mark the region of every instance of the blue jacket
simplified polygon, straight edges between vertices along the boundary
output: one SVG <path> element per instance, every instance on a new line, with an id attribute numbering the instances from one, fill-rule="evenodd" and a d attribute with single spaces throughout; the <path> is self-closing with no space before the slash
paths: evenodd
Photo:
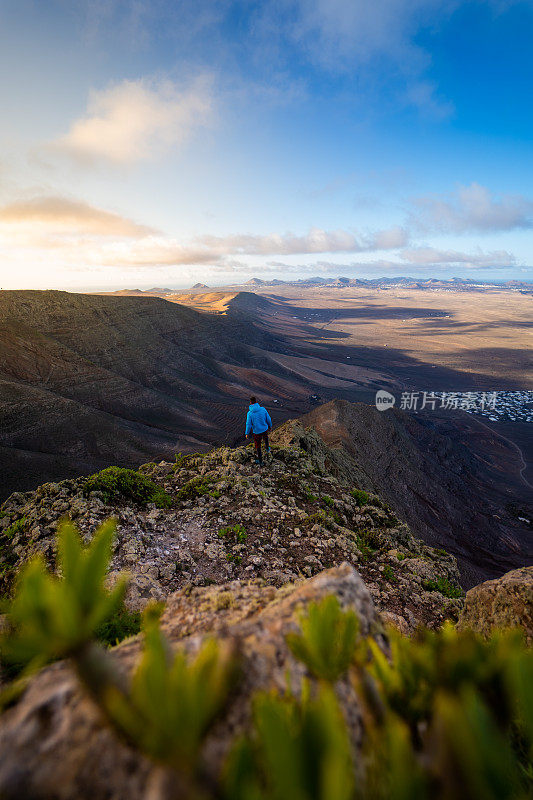
<path id="1" fill-rule="evenodd" d="M 247 436 L 251 432 L 257 434 L 265 432 L 272 427 L 272 422 L 267 410 L 256 403 L 249 406 L 246 423 L 246 432 Z"/>

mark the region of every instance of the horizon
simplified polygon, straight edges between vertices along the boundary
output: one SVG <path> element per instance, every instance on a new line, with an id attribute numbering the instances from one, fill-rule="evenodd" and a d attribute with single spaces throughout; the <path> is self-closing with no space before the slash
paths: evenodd
<path id="1" fill-rule="evenodd" d="M 435 0 L 381 0 L 372 6 L 347 0 L 284 0 L 277 5 L 157 0 L 139 4 L 82 0 L 72 8 L 55 1 L 7 0 L 0 11 L 0 54 L 3 118 L 0 134 L 0 285 L 5 288 L 113 291 L 126 286 L 187 288 L 198 281 L 213 286 L 241 285 L 251 278 L 296 280 L 316 275 L 371 279 L 413 276 L 413 280 L 462 278 L 482 282 L 533 281 L 533 172 L 530 134 L 533 117 L 531 102 L 533 4 L 528 0 L 457 0 L 445 6 Z"/>
<path id="2" fill-rule="evenodd" d="M 367 277 L 360 274 L 351 278 L 341 275 L 332 275 L 328 277 L 321 275 L 317 275 L 287 280 L 275 278 L 260 278 L 256 274 L 246 281 L 239 283 L 213 283 L 201 287 L 207 290 L 217 290 L 250 287 L 253 281 L 260 280 L 265 286 L 274 285 L 273 281 L 288 285 L 304 284 L 315 280 L 326 281 L 330 283 L 341 280 L 359 280 L 367 282 L 408 281 L 424 283 L 435 281 L 452 285 L 456 283 L 467 283 L 476 286 L 496 287 L 500 286 L 505 287 L 512 283 L 521 286 L 533 286 L 533 280 L 495 278 L 490 280 L 455 276 L 449 277 L 430 275 L 426 277 L 408 275 Z M 18 287 L 8 288 L 0 287 L 0 291 L 61 291 L 72 293 L 92 294 L 96 293 L 135 292 L 165 291 L 174 292 L 187 292 L 194 289 L 195 285 L 186 284 L 170 286 L 150 286 L 146 283 L 133 286 L 116 285 L 112 286 L 81 286 L 74 288 L 50 286 L 42 288 L 26 288 Z"/>

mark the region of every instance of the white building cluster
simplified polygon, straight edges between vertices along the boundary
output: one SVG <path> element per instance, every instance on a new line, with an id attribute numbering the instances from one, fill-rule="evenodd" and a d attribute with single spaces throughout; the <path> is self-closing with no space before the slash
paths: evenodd
<path id="1" fill-rule="evenodd" d="M 434 410 L 438 409 L 451 410 L 461 410 L 474 414 L 485 416 L 491 421 L 533 422 L 533 391 L 510 391 L 505 391 L 431 392 L 423 391 L 402 393 L 399 405 L 400 409 L 408 411 Z"/>

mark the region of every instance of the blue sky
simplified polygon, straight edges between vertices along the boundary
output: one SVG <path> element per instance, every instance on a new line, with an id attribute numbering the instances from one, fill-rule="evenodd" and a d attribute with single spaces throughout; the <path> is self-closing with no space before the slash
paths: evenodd
<path id="1" fill-rule="evenodd" d="M 272 0 L 268 2 L 130 0 L 0 0 L 0 285 L 4 288 L 77 288 L 238 283 L 253 276 L 291 278 L 320 274 L 359 276 L 401 275 L 533 280 L 533 178 L 532 151 L 533 3 L 529 0 L 446 0 Z"/>

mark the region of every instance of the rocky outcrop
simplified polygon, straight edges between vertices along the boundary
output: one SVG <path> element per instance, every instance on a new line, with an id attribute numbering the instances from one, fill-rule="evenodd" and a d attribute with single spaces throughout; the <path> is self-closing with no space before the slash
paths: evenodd
<path id="1" fill-rule="evenodd" d="M 465 604 L 459 622 L 459 628 L 469 628 L 487 637 L 496 628 L 518 628 L 523 630 L 528 644 L 533 644 L 533 567 L 525 567 L 507 573 L 498 579 L 487 581 L 469 590 L 466 595 Z"/>
<path id="2" fill-rule="evenodd" d="M 335 595 L 344 609 L 353 609 L 359 618 L 361 634 L 373 636 L 381 647 L 387 648 L 381 625 L 370 595 L 358 573 L 347 563 L 304 581 L 277 589 L 260 581 L 234 581 L 223 586 L 197 588 L 170 596 L 162 621 L 162 628 L 172 644 L 194 654 L 207 635 L 216 635 L 222 647 L 227 646 L 239 653 L 241 678 L 224 716 L 207 742 L 205 755 L 209 769 L 217 770 L 235 734 L 246 729 L 250 712 L 249 696 L 258 689 L 274 688 L 285 691 L 289 670 L 292 690 L 298 694 L 305 668 L 292 657 L 285 640 L 286 634 L 298 630 L 300 615 L 310 603 L 328 595 Z M 5 800 L 51 797 L 63 800 L 105 800 L 143 800 L 157 777 L 157 769 L 147 760 L 121 742 L 102 720 L 92 702 L 85 696 L 69 666 L 61 661 L 45 669 L 35 678 L 19 703 L 4 714 L 0 734 L 0 796 Z M 354 746 L 359 747 L 362 737 L 362 721 L 356 694 L 349 680 L 340 679 L 335 688 L 344 707 L 349 709 L 348 722 Z M 130 671 L 141 651 L 140 636 L 118 645 L 112 652 L 124 671 Z"/>
<path id="3" fill-rule="evenodd" d="M 288 422 L 272 435 L 272 456 L 263 470 L 258 471 L 250 448 L 220 448 L 203 455 L 190 456 L 173 463 L 146 464 L 140 469 L 174 499 L 171 509 L 144 508 L 124 499 L 107 503 L 99 492 L 83 495 L 85 478 L 44 485 L 34 492 L 13 494 L 0 509 L 0 578 L 3 570 L 5 590 L 9 579 L 31 554 L 43 552 L 50 565 L 54 564 L 55 533 L 59 521 L 66 516 L 76 522 L 88 540 L 101 521 L 114 515 L 119 523 L 112 566 L 113 574 L 127 569 L 132 578 L 127 601 L 130 608 L 141 608 L 150 600 L 163 600 L 179 588 L 258 578 L 277 587 L 347 561 L 360 571 L 379 610 L 388 611 L 401 630 L 413 631 L 419 623 L 437 628 L 448 616 L 455 620 L 462 604 L 456 560 L 446 552 L 429 547 L 414 535 L 375 494 L 353 492 L 358 486 L 357 475 L 338 469 L 338 453 L 326 446 L 313 428 L 305 429 L 297 422 Z"/>

